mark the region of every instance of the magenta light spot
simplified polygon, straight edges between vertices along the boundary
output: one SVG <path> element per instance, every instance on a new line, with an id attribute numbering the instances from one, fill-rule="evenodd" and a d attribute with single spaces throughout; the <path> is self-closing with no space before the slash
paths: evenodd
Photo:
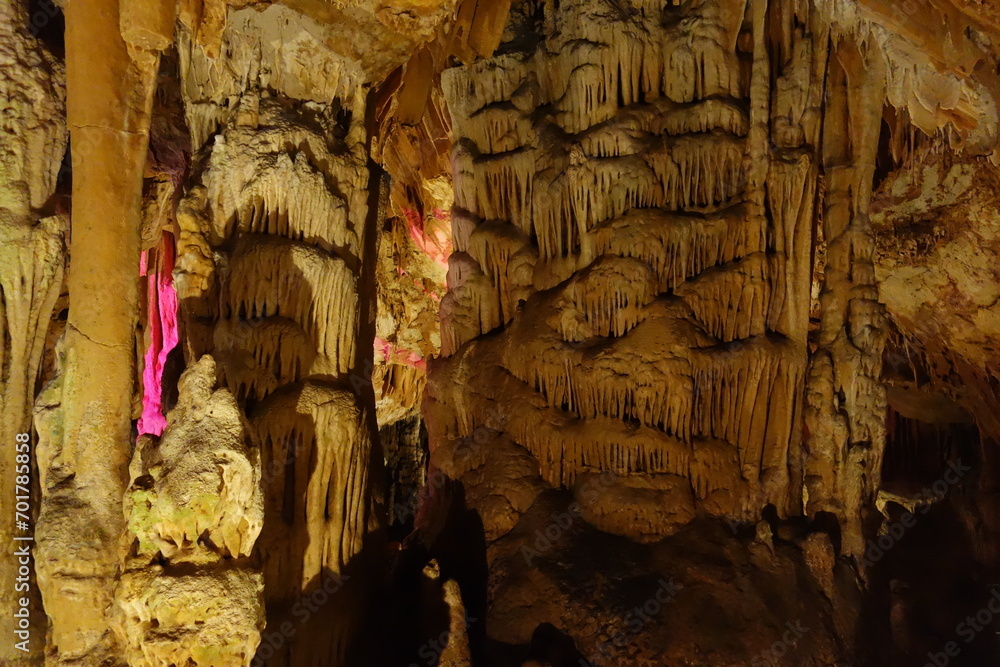
<path id="1" fill-rule="evenodd" d="M 448 213 L 439 209 L 435 210 L 430 218 L 435 223 L 429 226 L 425 225 L 418 212 L 413 209 L 404 209 L 403 213 L 405 218 L 410 236 L 419 249 L 442 267 L 447 268 L 447 260 L 452 251 L 452 246 L 449 234 L 449 227 L 450 217 Z"/>
<path id="2" fill-rule="evenodd" d="M 148 277 L 148 327 L 150 342 L 146 351 L 143 375 L 143 411 L 138 423 L 138 434 L 161 435 L 167 425 L 162 403 L 163 371 L 167 357 L 179 340 L 177 316 L 178 304 L 177 295 L 172 283 L 175 249 L 172 235 L 163 233 L 159 271 L 149 269 L 150 258 L 147 251 L 142 254 L 140 265 L 140 275 Z"/>
<path id="3" fill-rule="evenodd" d="M 388 363 L 396 363 L 413 367 L 426 372 L 426 360 L 418 353 L 398 347 L 394 344 L 378 337 L 374 338 L 374 347 L 377 354 L 380 354 L 383 360 Z"/>

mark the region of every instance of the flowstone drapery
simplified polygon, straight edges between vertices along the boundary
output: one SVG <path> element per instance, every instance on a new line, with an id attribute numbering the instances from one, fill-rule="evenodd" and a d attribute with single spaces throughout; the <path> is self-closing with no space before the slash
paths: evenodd
<path id="1" fill-rule="evenodd" d="M 66 144 L 64 67 L 27 31 L 26 14 L 17 2 L 1 2 L 0 7 L 0 108 L 5 109 L 0 126 L 5 140 L 0 157 L 0 438 L 5 445 L 0 454 L 0 495 L 7 504 L 30 487 L 29 456 L 20 457 L 14 444 L 19 434 L 31 432 L 31 408 L 50 319 L 64 279 L 66 257 L 65 238 L 67 223 L 65 216 L 43 214 L 56 188 L 56 179 Z M 7 610 L 0 625 L 4 637 L 15 638 L 17 601 L 26 590 L 15 588 L 20 560 L 9 555 L 0 560 L 0 602 Z M 0 660 L 9 665 L 27 664 L 40 658 L 43 643 L 37 633 L 23 645 L 30 650 L 22 651 L 15 647 L 23 638 L 5 642 L 0 649 Z M 0 525 L 0 542 L 6 545 L 14 544 L 15 526 L 8 517 Z M 37 612 L 37 594 L 31 594 L 32 610 Z"/>
<path id="2" fill-rule="evenodd" d="M 799 430 L 808 320 L 808 268 L 815 172 L 806 153 L 769 180 L 769 90 L 758 83 L 769 76 L 762 2 L 749 6 L 745 19 L 741 3 L 703 2 L 656 11 L 651 4 L 619 11 L 609 4 L 572 2 L 544 6 L 539 47 L 533 52 L 513 52 L 445 73 L 457 133 L 455 243 L 449 275 L 450 293 L 442 307 L 443 350 L 452 356 L 434 372 L 431 397 L 433 437 L 440 440 L 466 437 L 478 426 L 505 431 L 539 461 L 541 477 L 550 485 L 572 487 L 581 474 L 612 471 L 631 507 L 619 509 L 601 528 L 650 541 L 676 530 L 675 512 L 656 511 L 657 492 L 633 488 L 643 477 L 659 480 L 652 488 L 670 489 L 671 503 L 723 516 L 746 520 L 771 502 L 783 513 L 796 511 L 801 480 Z M 806 284 L 791 286 L 793 276 L 805 277 Z"/>
<path id="3" fill-rule="evenodd" d="M 357 560 L 383 524 L 381 462 L 373 428 L 373 396 L 363 370 L 373 351 L 370 315 L 372 246 L 369 241 L 379 212 L 370 195 L 372 178 L 367 161 L 365 73 L 357 63 L 330 50 L 311 32 L 317 26 L 291 10 L 276 6 L 262 13 L 252 9 L 231 14 L 219 58 L 209 58 L 189 36 L 182 39 L 183 95 L 196 163 L 177 217 L 181 229 L 176 273 L 189 355 L 213 354 L 226 384 L 244 410 L 261 448 L 264 496 L 264 525 L 259 542 L 269 627 L 295 622 L 297 633 L 277 647 L 265 646 L 261 655 L 271 665 L 340 664 L 365 610 L 365 568 Z M 281 43 L 260 42 L 261 36 L 288 20 L 312 50 L 308 67 Z M 333 596 L 301 629 L 293 610 L 303 597 L 325 590 Z M 240 81 L 216 77 L 223 70 L 248 72 Z"/>
<path id="4" fill-rule="evenodd" d="M 455 134 L 454 253 L 449 260 L 449 294 L 441 304 L 443 360 L 433 368 L 426 407 L 431 440 L 442 466 L 454 471 L 449 452 L 479 427 L 503 432 L 538 461 L 540 477 L 550 486 L 572 488 L 588 472 L 613 472 L 623 506 L 601 528 L 648 542 L 670 533 L 699 511 L 735 520 L 754 519 L 770 503 L 781 516 L 832 511 L 843 523 L 845 552 L 857 554 L 862 547 L 860 514 L 877 488 L 884 437 L 884 392 L 878 381 L 885 319 L 874 286 L 871 231 L 866 219 L 884 98 L 931 123 L 943 123 L 944 108 L 918 93 L 936 73 L 929 59 L 898 68 L 907 42 L 876 25 L 850 2 L 780 3 L 703 0 L 678 6 L 592 2 L 522 3 L 510 24 L 532 36 L 501 46 L 497 55 L 443 73 Z M 826 243 L 826 264 L 815 341 L 809 336 L 814 247 Z M 979 100 L 970 83 L 947 79 L 962 108 Z M 671 512 L 657 508 L 669 496 Z"/>

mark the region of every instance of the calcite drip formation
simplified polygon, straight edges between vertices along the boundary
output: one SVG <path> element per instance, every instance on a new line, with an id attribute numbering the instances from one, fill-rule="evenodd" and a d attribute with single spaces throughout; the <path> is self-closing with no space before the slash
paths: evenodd
<path id="1" fill-rule="evenodd" d="M 448 295 L 442 304 L 443 352 L 450 357 L 432 374 L 433 439 L 462 439 L 479 426 L 506 432 L 538 461 L 540 476 L 551 486 L 572 486 L 581 474 L 612 471 L 625 488 L 641 476 L 676 476 L 677 502 L 742 520 L 770 502 L 788 512 L 793 507 L 791 448 L 795 439 L 806 356 L 802 341 L 791 339 L 782 281 L 794 258 L 778 243 L 776 225 L 755 202 L 749 182 L 752 158 L 750 68 L 754 53 L 747 45 L 742 12 L 723 3 L 696 3 L 684 21 L 665 26 L 652 7 L 638 6 L 626 21 L 609 6 L 573 2 L 544 6 L 546 32 L 535 52 L 513 53 L 444 72 L 456 130 L 456 209 Z M 675 524 L 645 525 L 638 509 L 636 518 L 606 522 L 613 532 L 653 539 L 673 531 Z"/>
<path id="2" fill-rule="evenodd" d="M 930 132 L 976 107 L 988 118 L 989 97 L 972 82 L 946 76 L 950 99 L 938 102 L 923 93 L 938 76 L 933 54 L 906 59 L 913 47 L 847 2 L 770 4 L 704 0 L 677 7 L 635 2 L 627 8 L 592 2 L 528 3 L 518 9 L 521 30 L 534 24 L 535 34 L 500 47 L 496 56 L 444 71 L 443 81 L 454 124 L 455 204 L 447 296 L 441 305 L 443 361 L 433 366 L 425 410 L 438 464 L 460 476 L 469 470 L 448 460 L 454 447 L 482 427 L 506 434 L 537 461 L 540 478 L 551 487 L 572 487 L 582 475 L 609 471 L 625 490 L 644 478 L 661 479 L 684 518 L 657 517 L 655 494 L 633 498 L 634 516 L 600 522 L 604 530 L 650 541 L 671 533 L 698 511 L 738 520 L 754 519 L 770 503 L 783 515 L 831 511 L 844 522 L 846 552 L 861 548 L 860 511 L 874 498 L 884 441 L 884 393 L 878 382 L 885 319 L 875 289 L 868 207 L 883 100 L 907 110 Z M 813 246 L 827 243 L 826 275 L 815 307 L 811 298 Z M 817 353 L 810 359 L 810 310 L 822 312 Z"/>
<path id="3" fill-rule="evenodd" d="M 187 354 L 213 354 L 225 383 L 243 410 L 261 451 L 264 523 L 258 546 L 269 626 L 288 621 L 297 602 L 321 589 L 336 589 L 339 597 L 271 658 L 269 664 L 303 665 L 317 651 L 340 665 L 362 613 L 364 584 L 355 560 L 380 524 L 381 483 L 372 430 L 373 403 L 353 379 L 361 373 L 367 353 L 358 342 L 365 319 L 364 263 L 372 261 L 364 230 L 372 227 L 366 147 L 364 89 L 359 67 L 313 39 L 327 77 L 313 80 L 316 71 L 289 67 L 287 45 L 271 43 L 262 51 L 253 45 L 290 11 L 276 5 L 262 16 L 254 10 L 234 13 L 222 38 L 224 56 L 213 60 L 192 42 L 182 40 L 182 72 L 185 107 L 195 156 L 186 196 L 177 209 L 180 229 L 177 280 L 185 322 Z M 233 80 L 216 76 L 220 68 L 250 72 L 240 89 L 232 89 Z"/>
<path id="4" fill-rule="evenodd" d="M 572 538 L 672 552 L 666 538 L 701 516 L 756 522 L 769 504 L 778 517 L 834 515 L 840 556 L 861 556 L 864 512 L 892 496 L 881 481 L 888 403 L 897 417 L 931 405 L 950 419 L 956 406 L 921 394 L 917 377 L 896 383 L 887 399 L 881 359 L 889 326 L 881 303 L 973 388 L 954 393 L 982 425 L 996 423 L 988 397 L 993 387 L 975 367 L 980 348 L 989 348 L 996 292 L 989 267 L 952 260 L 969 252 L 971 233 L 949 239 L 924 261 L 903 257 L 891 230 L 923 206 L 941 212 L 934 183 L 901 195 L 898 208 L 872 213 L 872 189 L 884 178 L 885 143 L 894 161 L 912 127 L 961 143 L 969 163 L 984 162 L 997 138 L 985 49 L 991 48 L 976 30 L 956 30 L 969 9 L 916 1 L 906 11 L 926 19 L 927 6 L 942 10 L 920 48 L 912 25 L 895 11 L 851 0 L 559 0 L 370 3 L 108 2 L 68 4 L 67 52 L 75 53 L 69 111 L 64 112 L 63 67 L 24 27 L 25 12 L 12 2 L 0 2 L 0 126 L 10 138 L 0 155 L 0 440 L 31 429 L 32 398 L 40 491 L 36 574 L 50 622 L 45 659 L 52 664 L 346 665 L 390 551 L 387 523 L 410 530 L 399 547 L 431 546 L 459 501 L 473 511 L 489 566 L 490 639 L 526 646 L 546 618 L 503 616 L 541 593 L 562 606 L 562 622 L 579 613 L 571 568 L 567 589 L 550 596 L 538 569 L 521 579 L 516 545 L 564 501 L 573 500 L 587 526 Z M 469 665 L 470 636 L 486 632 L 465 611 L 477 601 L 433 565 L 424 570 L 425 593 L 444 602 L 450 637 L 441 664 Z M 834 543 L 815 531 L 800 543 L 839 633 L 850 634 L 840 580 L 851 567 L 835 555 Z M 152 328 L 145 361 L 147 398 L 138 441 L 129 434 L 138 406 L 136 259 L 163 236 L 166 253 L 150 278 L 145 310 Z M 190 146 L 166 146 L 155 130 L 157 76 L 178 80 L 176 125 L 187 125 Z M 73 269 L 68 278 L 65 191 L 56 194 L 68 123 L 73 133 Z M 785 561 L 767 522 L 737 563 L 750 559 L 759 573 Z M 952 281 L 973 301 L 916 309 L 906 295 L 912 275 L 931 297 Z M 12 498 L 13 453 L 0 456 L 0 491 Z M 971 187 L 977 216 L 988 220 L 990 186 Z M 87 35 L 109 34 L 93 59 L 80 59 Z M 7 602 L 14 570 L 0 563 L 0 602 Z M 956 342 L 946 355 L 934 314 Z M 303 602 L 326 601 L 303 623 Z"/>

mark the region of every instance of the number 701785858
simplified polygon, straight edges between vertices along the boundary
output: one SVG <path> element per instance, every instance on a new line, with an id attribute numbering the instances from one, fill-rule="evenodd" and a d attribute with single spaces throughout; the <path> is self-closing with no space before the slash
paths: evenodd
<path id="1" fill-rule="evenodd" d="M 16 469 L 15 487 L 16 498 L 15 516 L 16 522 L 29 522 L 30 478 L 30 435 L 26 433 L 20 433 L 15 436 L 15 454 Z"/>

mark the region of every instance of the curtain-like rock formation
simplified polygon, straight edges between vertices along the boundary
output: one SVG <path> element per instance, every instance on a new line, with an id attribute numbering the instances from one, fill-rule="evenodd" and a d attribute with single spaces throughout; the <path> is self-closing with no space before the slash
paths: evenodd
<path id="1" fill-rule="evenodd" d="M 946 109 L 981 104 L 975 85 L 957 77 L 940 79 L 955 92 L 950 108 L 918 92 L 933 79 L 933 53 L 901 70 L 901 52 L 913 46 L 867 20 L 852 3 L 704 2 L 672 7 L 586 2 L 522 4 L 510 30 L 523 34 L 491 58 L 444 72 L 454 120 L 456 201 L 448 296 L 442 301 L 442 351 L 451 357 L 434 369 L 427 407 L 433 447 L 470 436 L 478 426 L 506 432 L 539 461 L 541 477 L 550 485 L 571 487 L 586 471 L 612 471 L 623 491 L 618 505 L 657 503 L 627 491 L 632 477 L 678 479 L 669 484 L 671 503 L 734 519 L 747 519 L 771 503 L 783 514 L 834 512 L 844 523 L 846 552 L 860 553 L 860 514 L 879 484 L 885 403 L 879 380 L 884 323 L 874 284 L 869 204 L 883 98 L 936 125 Z M 805 389 L 813 249 L 821 237 L 826 246 L 820 325 Z M 676 518 L 658 525 L 652 514 L 636 508 L 634 517 L 601 522 L 604 529 L 652 540 L 677 528 Z"/>
<path id="2" fill-rule="evenodd" d="M 185 318 L 188 356 L 211 352 L 219 361 L 226 383 L 244 408 L 261 447 L 264 476 L 265 520 L 260 542 L 269 624 L 275 628 L 289 623 L 296 631 L 278 646 L 267 646 L 260 655 L 269 665 L 342 664 L 364 613 L 378 555 L 363 556 L 377 547 L 384 520 L 382 462 L 374 428 L 374 396 L 371 390 L 375 244 L 380 211 L 378 177 L 368 165 L 367 88 L 370 74 L 361 63 L 341 53 L 336 30 L 285 7 L 273 6 L 262 12 L 251 9 L 230 13 L 217 58 L 205 53 L 188 34 L 181 41 L 183 92 L 196 163 L 178 214 L 180 232 L 177 277 Z M 320 608 L 300 619 L 302 599 L 322 593 Z M 243 72 L 238 79 L 220 77 L 219 72 Z"/>
<path id="3" fill-rule="evenodd" d="M 0 443 L 0 495 L 8 508 L 17 496 L 32 495 L 30 456 L 18 456 L 16 435 L 31 432 L 31 408 L 50 319 L 64 279 L 66 217 L 47 214 L 66 144 L 64 67 L 28 31 L 27 14 L 17 1 L 0 2 L 0 106 L 4 111 L 0 126 L 5 140 L 0 155 Z M 39 659 L 45 640 L 38 626 L 21 651 L 15 647 L 15 602 L 27 589 L 16 588 L 19 560 L 6 553 L 0 564 L 0 603 L 7 610 L 0 625 L 0 633 L 8 639 L 0 649 L 0 661 L 7 665 L 28 664 Z M 11 516 L 0 522 L 0 541 L 9 549 L 14 537 L 30 535 L 30 531 L 16 530 Z M 37 594 L 31 594 L 32 610 L 37 612 Z"/>
<path id="4" fill-rule="evenodd" d="M 429 406 L 434 444 L 469 436 L 477 426 L 506 431 L 539 461 L 541 477 L 552 486 L 572 486 L 585 472 L 613 471 L 621 497 L 612 504 L 635 508 L 619 518 L 600 522 L 604 529 L 649 540 L 671 533 L 699 508 L 742 520 L 772 502 L 783 512 L 796 512 L 801 481 L 798 428 L 806 353 L 810 245 L 815 166 L 802 154 L 768 182 L 768 68 L 763 4 L 751 4 L 745 24 L 742 3 L 703 2 L 659 12 L 642 4 L 625 11 L 608 3 L 539 5 L 539 46 L 523 53 L 515 50 L 445 74 L 456 127 L 455 253 L 450 260 L 449 295 L 442 304 L 443 351 L 453 357 L 436 369 Z M 675 518 L 654 518 L 658 489 L 668 488 L 676 506 L 690 508 Z M 639 478 L 660 480 L 643 493 L 630 489 Z M 792 287 L 791 275 L 806 281 Z"/>

